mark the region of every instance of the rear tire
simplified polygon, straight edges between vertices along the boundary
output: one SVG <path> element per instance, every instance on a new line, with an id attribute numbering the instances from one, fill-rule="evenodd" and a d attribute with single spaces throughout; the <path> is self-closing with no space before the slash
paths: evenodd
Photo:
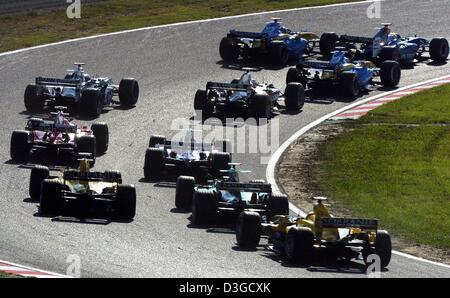
<path id="1" fill-rule="evenodd" d="M 182 210 L 189 210 L 192 208 L 192 204 L 194 192 L 195 183 L 195 179 L 194 177 L 186 176 L 181 176 L 177 178 L 176 190 L 175 201 L 175 205 L 177 209 Z"/>
<path id="2" fill-rule="evenodd" d="M 381 63 L 382 63 L 389 60 L 392 61 L 400 62 L 400 52 L 398 48 L 382 48 L 380 52 L 379 53 L 379 58 Z"/>
<path id="3" fill-rule="evenodd" d="M 244 248 L 252 249 L 256 248 L 259 244 L 262 232 L 261 217 L 257 212 L 243 211 L 239 216 L 237 221 L 236 232 L 236 237 L 237 243 L 239 247 Z"/>
<path id="4" fill-rule="evenodd" d="M 285 252 L 287 259 L 290 263 L 298 263 L 303 265 L 307 265 L 311 260 L 313 252 L 314 242 L 314 236 L 311 230 L 307 228 L 294 226 L 296 227 L 290 228 L 288 233 L 286 237 Z"/>
<path id="5" fill-rule="evenodd" d="M 277 195 L 271 194 L 273 195 L 269 198 L 268 205 L 268 209 L 270 217 L 270 218 L 276 215 L 289 215 L 289 206 L 288 197 L 285 195 Z"/>
<path id="6" fill-rule="evenodd" d="M 134 185 L 117 185 L 117 193 L 115 210 L 114 210 L 116 218 L 122 220 L 131 221 L 135 217 L 136 209 L 136 191 Z"/>
<path id="7" fill-rule="evenodd" d="M 191 215 L 192 224 L 197 225 L 203 225 L 208 224 L 212 222 L 216 219 L 217 204 L 214 192 L 212 190 L 204 189 L 199 189 L 194 192 L 192 208 L 192 217 Z"/>
<path id="8" fill-rule="evenodd" d="M 300 83 L 288 83 L 285 92 L 285 104 L 288 111 L 299 111 L 303 108 L 305 100 L 305 95 L 304 86 Z"/>
<path id="9" fill-rule="evenodd" d="M 269 54 L 269 58 L 272 63 L 277 66 L 282 67 L 286 66 L 287 63 L 289 59 L 289 52 L 287 46 L 281 41 L 274 41 L 270 43 L 269 42 L 268 48 Z"/>
<path id="10" fill-rule="evenodd" d="M 164 167 L 164 149 L 160 148 L 148 148 L 146 152 L 145 158 L 144 169 L 144 177 L 147 179 L 161 179 L 163 175 Z"/>
<path id="11" fill-rule="evenodd" d="M 25 90 L 24 97 L 24 103 L 27 111 L 35 113 L 43 110 L 45 104 L 45 100 L 41 97 L 37 95 L 37 90 L 36 85 L 28 85 Z"/>
<path id="12" fill-rule="evenodd" d="M 42 185 L 43 181 L 49 177 L 49 168 L 45 166 L 37 165 L 31 170 L 29 189 L 29 193 L 30 197 L 33 201 L 39 201 L 41 192 Z"/>
<path id="13" fill-rule="evenodd" d="M 85 90 L 82 94 L 81 101 L 80 112 L 87 116 L 92 117 L 98 117 L 102 112 L 103 108 L 103 104 L 101 96 L 102 96 L 100 91 L 98 90 Z"/>
<path id="14" fill-rule="evenodd" d="M 234 44 L 233 40 L 227 37 L 223 37 L 220 43 L 219 52 L 221 57 L 223 61 L 228 62 L 232 62 L 236 61 L 239 57 L 239 50 L 236 44 Z"/>
<path id="15" fill-rule="evenodd" d="M 157 145 L 165 145 L 166 141 L 166 137 L 161 135 L 153 135 L 150 137 L 149 144 L 149 148 L 156 148 Z"/>
<path id="16" fill-rule="evenodd" d="M 366 248 L 363 252 L 363 257 L 366 264 L 369 265 L 367 258 L 371 254 L 375 254 L 379 256 L 381 265 L 382 268 L 386 268 L 389 264 L 391 259 L 392 251 L 392 245 L 390 236 L 387 231 L 379 230 L 376 235 L 375 245 L 374 247 Z"/>
<path id="17" fill-rule="evenodd" d="M 40 200 L 40 213 L 44 215 L 57 215 L 61 213 L 63 207 L 63 203 L 62 192 L 63 186 L 60 182 L 55 180 L 46 179 L 42 182 L 42 186 Z"/>
<path id="18" fill-rule="evenodd" d="M 255 95 L 251 97 L 249 107 L 249 111 L 252 116 L 258 121 L 260 120 L 258 119 L 269 119 L 271 116 L 272 111 L 271 110 L 271 106 L 270 97 L 266 95 Z"/>
<path id="19" fill-rule="evenodd" d="M 96 137 L 93 135 L 83 135 L 76 139 L 77 152 L 80 153 L 88 153 L 90 154 L 93 161 L 95 164 L 96 154 Z"/>
<path id="20" fill-rule="evenodd" d="M 125 106 L 126 107 L 130 107 L 134 106 L 137 102 L 139 97 L 139 86 L 138 81 L 133 78 L 125 78 L 120 81 L 119 88 L 119 98 L 121 105 Z"/>
<path id="21" fill-rule="evenodd" d="M 323 33 L 320 39 L 320 52 L 323 56 L 328 57 L 335 48 L 335 46 L 339 39 L 339 37 L 336 33 L 332 32 L 330 33 Z"/>
<path id="22" fill-rule="evenodd" d="M 213 108 L 214 108 L 212 104 L 208 102 L 207 95 L 207 91 L 205 90 L 197 90 L 194 100 L 194 109 L 198 115 L 201 110 L 202 114 L 202 118 L 205 119 L 211 116 L 213 112 Z"/>
<path id="23" fill-rule="evenodd" d="M 18 130 L 13 132 L 11 139 L 10 148 L 10 156 L 13 161 L 24 161 L 28 160 L 30 148 L 29 142 L 29 133 L 26 131 L 22 130 Z"/>
<path id="24" fill-rule="evenodd" d="M 394 87 L 398 85 L 400 81 L 401 77 L 401 68 L 399 63 L 395 61 L 389 61 L 389 60 L 383 62 L 380 69 L 380 75 L 383 86 L 392 87 Z"/>
<path id="25" fill-rule="evenodd" d="M 435 38 L 431 40 L 429 48 L 430 54 L 430 56 L 433 61 L 440 62 L 444 62 L 447 60 L 449 53 L 449 44 L 447 39 L 443 38 Z"/>
<path id="26" fill-rule="evenodd" d="M 103 122 L 99 122 L 101 123 L 96 123 L 92 124 L 91 129 L 95 137 L 96 141 L 96 153 L 99 154 L 103 154 L 107 151 L 109 143 L 109 129 L 107 124 Z"/>
<path id="27" fill-rule="evenodd" d="M 357 97 L 359 95 L 360 89 L 358 82 L 358 78 L 356 73 L 342 73 L 340 79 L 341 87 L 344 94 L 346 96 L 353 98 Z"/>

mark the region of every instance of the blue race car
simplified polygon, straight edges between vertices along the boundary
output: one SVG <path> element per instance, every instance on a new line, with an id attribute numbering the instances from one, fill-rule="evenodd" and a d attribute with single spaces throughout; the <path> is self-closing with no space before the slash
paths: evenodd
<path id="1" fill-rule="evenodd" d="M 376 67 L 374 63 L 370 61 L 357 61 L 347 57 L 356 51 L 349 52 L 342 48 L 337 48 L 329 62 L 323 61 L 311 61 L 301 60 L 298 65 L 294 68 L 289 69 L 286 79 L 287 83 L 299 82 L 306 88 L 314 89 L 321 84 L 326 83 L 333 85 L 339 85 L 344 93 L 351 98 L 358 96 L 361 90 L 367 89 L 373 82 L 374 77 L 380 76 L 382 85 L 389 87 L 394 87 L 399 84 L 401 76 L 401 69 L 400 64 L 396 61 L 388 60 L 383 62 L 380 68 Z"/>
<path id="2" fill-rule="evenodd" d="M 316 34 L 309 32 L 295 32 L 282 26 L 279 18 L 272 18 L 271 22 L 267 23 L 262 32 L 248 32 L 231 30 L 227 36 L 222 39 L 219 50 L 221 58 L 225 61 L 230 62 L 236 61 L 240 58 L 247 59 L 263 56 L 267 57 L 267 60 L 278 66 L 284 66 L 287 64 L 289 57 L 293 57 L 298 58 L 304 55 L 308 55 L 312 52 L 314 48 L 318 47 L 319 38 Z"/>
<path id="3" fill-rule="evenodd" d="M 399 62 L 403 64 L 414 62 L 415 59 L 419 60 L 428 59 L 422 56 L 427 52 L 433 61 L 441 63 L 447 60 L 449 53 L 449 44 L 447 39 L 443 38 L 434 38 L 430 41 L 424 38 L 418 37 L 403 37 L 395 33 L 391 33 L 390 23 L 382 23 L 383 27 L 379 29 L 376 35 L 372 38 L 345 35 L 339 36 L 335 33 L 325 33 L 321 36 L 320 45 L 321 54 L 325 56 L 329 56 L 335 47 L 346 47 L 347 49 L 357 49 L 361 59 L 365 59 L 373 61 L 380 64 L 384 61 L 391 60 Z M 358 50 L 357 44 L 361 44 Z"/>

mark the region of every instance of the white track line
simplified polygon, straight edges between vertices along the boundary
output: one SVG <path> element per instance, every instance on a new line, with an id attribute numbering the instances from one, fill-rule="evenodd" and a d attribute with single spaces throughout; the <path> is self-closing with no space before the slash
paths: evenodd
<path id="1" fill-rule="evenodd" d="M 355 107 L 390 95 L 396 93 L 423 85 L 437 82 L 444 83 L 448 83 L 450 79 L 450 75 L 448 75 L 418 83 L 395 90 L 384 93 L 365 99 L 355 102 L 322 117 L 302 128 L 295 133 L 285 142 L 280 146 L 270 159 L 266 169 L 266 179 L 272 186 L 273 192 L 281 193 L 280 187 L 278 185 L 276 177 L 276 167 L 283 154 L 290 146 L 294 142 L 305 133 L 329 119 Z M 394 254 L 414 260 L 450 269 L 450 265 L 445 264 L 428 260 L 408 254 L 397 251 L 393 251 Z M 291 211 L 305 218 L 306 213 L 290 202 L 289 207 Z"/>
<path id="2" fill-rule="evenodd" d="M 4 265 L 0 266 L 0 270 L 7 272 L 10 271 L 14 271 L 14 275 L 19 275 L 27 277 L 46 278 L 72 278 L 69 276 L 63 275 L 61 274 L 43 270 L 21 265 L 14 263 L 6 261 L 0 260 L 0 263 Z"/>
<path id="3" fill-rule="evenodd" d="M 342 3 L 308 7 L 288 9 L 279 10 L 245 14 L 233 16 L 228 16 L 224 17 L 182 22 L 141 28 L 126 30 L 103 34 L 101 34 L 73 39 L 47 44 L 15 50 L 6 52 L 0 53 L 0 57 L 15 54 L 21 53 L 27 51 L 53 46 L 69 43 L 83 41 L 98 38 L 104 37 L 124 34 L 157 29 L 173 27 L 192 24 L 212 22 L 246 17 L 263 15 L 268 14 L 272 14 L 296 11 L 308 10 L 332 7 L 346 6 L 355 5 L 366 3 L 374 2 L 374 0 L 365 0 L 363 1 Z"/>

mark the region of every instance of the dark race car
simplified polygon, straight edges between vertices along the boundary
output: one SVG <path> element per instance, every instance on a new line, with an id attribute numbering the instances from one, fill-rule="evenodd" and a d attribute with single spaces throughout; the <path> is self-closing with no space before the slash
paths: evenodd
<path id="1" fill-rule="evenodd" d="M 73 161 L 77 159 L 80 153 L 88 153 L 90 158 L 95 161 L 96 155 L 105 153 L 108 149 L 109 137 L 109 130 L 107 124 L 102 122 L 92 124 L 90 128 L 87 125 L 79 126 L 69 119 L 66 114 L 62 111 L 61 107 L 57 107 L 60 111 L 51 113 L 54 119 L 48 120 L 40 118 L 30 118 L 24 130 L 17 130 L 12 133 L 10 148 L 10 153 L 11 159 L 15 161 L 26 162 L 33 156 L 50 157 L 56 157 L 56 161 L 61 162 Z"/>
<path id="2" fill-rule="evenodd" d="M 273 18 L 271 22 L 267 23 L 262 32 L 248 32 L 233 30 L 230 31 L 227 36 L 222 39 L 219 50 L 221 57 L 224 61 L 231 62 L 237 61 L 240 57 L 244 59 L 248 59 L 258 57 L 264 57 L 271 64 L 282 67 L 286 65 L 290 56 L 297 59 L 302 56 L 311 54 L 313 50 L 317 47 L 319 39 L 317 35 L 311 32 L 295 32 L 282 26 L 278 18 Z"/>
<path id="3" fill-rule="evenodd" d="M 180 176 L 177 180 L 175 200 L 176 207 L 181 210 L 192 210 L 191 222 L 195 225 L 205 225 L 217 223 L 221 219 L 230 219 L 234 222 L 242 211 L 246 210 L 258 213 L 268 221 L 273 215 L 282 214 L 289 214 L 289 206 L 287 196 L 274 194 L 271 185 L 262 180 L 253 180 L 249 182 L 240 182 L 238 173 L 243 171 L 237 171 L 235 167 L 238 164 L 230 164 L 231 168 L 228 170 L 222 170 L 221 178 L 210 181 L 207 185 L 196 185 L 196 181 L 194 177 L 184 176 Z"/>
<path id="4" fill-rule="evenodd" d="M 126 107 L 131 107 L 135 105 L 139 97 L 139 86 L 137 80 L 130 78 L 122 79 L 119 85 L 115 85 L 110 77 L 95 77 L 85 73 L 83 67 L 84 63 L 74 63 L 78 67 L 71 71 L 64 79 L 40 77 L 36 78 L 35 84 L 27 85 L 24 95 L 24 101 L 27 111 L 33 112 L 40 112 L 46 106 L 65 106 L 69 107 L 72 113 L 77 112 L 90 116 L 99 116 L 104 108 L 114 103 L 113 96 L 119 96 L 120 104 Z"/>
<path id="5" fill-rule="evenodd" d="M 390 23 L 383 23 L 383 26 L 373 38 L 356 36 L 344 35 L 339 36 L 335 33 L 324 33 L 321 38 L 320 45 L 321 53 L 326 56 L 330 55 L 336 46 L 342 47 L 343 46 L 349 49 L 358 49 L 360 56 L 358 59 L 363 60 L 367 59 L 380 64 L 384 61 L 391 60 L 401 63 L 412 63 L 415 59 L 419 60 L 428 59 L 424 54 L 428 53 L 430 58 L 436 62 L 441 63 L 447 60 L 449 53 L 449 44 L 447 39 L 441 37 L 430 39 L 415 36 L 409 37 L 403 37 L 395 33 L 391 33 Z M 357 47 L 358 43 L 361 46 Z"/>
<path id="6" fill-rule="evenodd" d="M 285 108 L 290 111 L 300 111 L 304 104 L 305 99 L 303 86 L 298 83 L 291 83 L 287 85 L 284 94 L 272 84 L 264 83 L 259 83 L 252 79 L 251 73 L 247 71 L 239 79 L 235 79 L 230 83 L 207 82 L 206 90 L 197 90 L 194 101 L 194 108 L 197 113 L 201 112 L 202 118 L 205 119 L 216 113 L 230 113 L 236 115 L 243 113 L 258 120 L 261 119 L 270 119 L 275 111 L 280 107 L 278 100 L 284 98 Z"/>
<path id="7" fill-rule="evenodd" d="M 181 175 L 190 175 L 195 177 L 200 181 L 206 181 L 220 175 L 220 170 L 227 170 L 231 161 L 231 154 L 225 151 L 231 147 L 228 140 L 224 140 L 211 143 L 207 143 L 199 142 L 194 139 L 194 135 L 191 131 L 192 136 L 181 142 L 172 142 L 168 140 L 163 136 L 155 135 L 151 136 L 145 156 L 144 171 L 144 178 L 154 180 L 161 180 L 164 178 L 175 178 Z"/>

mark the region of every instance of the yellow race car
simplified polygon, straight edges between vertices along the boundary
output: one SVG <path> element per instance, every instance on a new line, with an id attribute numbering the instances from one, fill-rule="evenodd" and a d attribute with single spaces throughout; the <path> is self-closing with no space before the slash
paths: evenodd
<path id="1" fill-rule="evenodd" d="M 254 248 L 258 246 L 262 235 L 268 236 L 270 247 L 275 251 L 285 256 L 290 263 L 308 264 L 313 257 L 314 250 L 322 248 L 332 250 L 337 257 L 349 259 L 357 258 L 361 255 L 367 264 L 369 255 L 378 255 L 381 267 L 387 267 L 391 258 L 391 239 L 387 231 L 378 230 L 378 219 L 338 218 L 331 215 L 327 204 L 323 203 L 328 199 L 323 197 L 314 197 L 316 202 L 312 211 L 305 218 L 282 215 L 273 216 L 269 223 L 263 223 L 258 213 L 247 211 L 241 213 L 238 220 L 236 232 L 237 243 L 240 248 Z"/>
<path id="2" fill-rule="evenodd" d="M 122 184 L 122 180 L 121 173 L 117 171 L 111 171 L 99 172 L 90 170 L 90 159 L 82 158 L 78 169 L 62 169 L 58 175 L 51 176 L 49 168 L 44 166 L 35 166 L 31 172 L 29 191 L 31 199 L 40 201 L 40 213 L 43 215 L 64 215 L 68 214 L 83 218 L 93 218 L 97 216 L 103 217 L 114 218 L 120 220 L 129 221 L 134 218 L 136 209 L 136 191 L 134 185 L 126 185 Z"/>

